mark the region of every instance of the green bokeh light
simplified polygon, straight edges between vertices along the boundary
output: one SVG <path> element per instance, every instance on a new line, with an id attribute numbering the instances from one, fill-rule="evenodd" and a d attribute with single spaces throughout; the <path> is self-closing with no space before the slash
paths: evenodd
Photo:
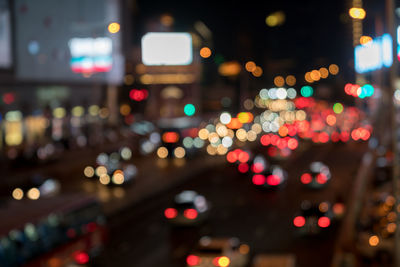
<path id="1" fill-rule="evenodd" d="M 313 94 L 313 88 L 310 86 L 304 86 L 302 87 L 300 92 L 303 97 L 311 97 Z"/>
<path id="2" fill-rule="evenodd" d="M 340 103 L 335 103 L 333 106 L 333 111 L 337 114 L 338 114 L 342 113 L 344 108 L 342 104 Z"/>
<path id="3" fill-rule="evenodd" d="M 193 116 L 194 115 L 196 110 L 194 105 L 192 104 L 186 104 L 184 108 L 184 111 L 185 115 L 189 116 Z"/>

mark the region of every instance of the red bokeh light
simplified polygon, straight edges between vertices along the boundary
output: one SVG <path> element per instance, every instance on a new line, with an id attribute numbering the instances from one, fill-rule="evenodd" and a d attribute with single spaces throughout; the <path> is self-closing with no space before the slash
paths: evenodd
<path id="1" fill-rule="evenodd" d="M 289 149 L 294 150 L 298 147 L 298 142 L 295 138 L 291 138 L 289 139 L 287 144 Z"/>
<path id="2" fill-rule="evenodd" d="M 168 219 L 172 219 L 176 217 L 178 213 L 176 209 L 172 208 L 167 208 L 164 212 L 165 217 Z"/>
<path id="3" fill-rule="evenodd" d="M 266 181 L 268 185 L 275 186 L 279 185 L 281 182 L 281 178 L 277 175 L 269 175 L 268 177 L 267 175 Z"/>
<path id="4" fill-rule="evenodd" d="M 237 154 L 235 152 L 231 151 L 229 153 L 228 151 L 227 157 L 227 161 L 231 163 L 233 163 L 237 161 Z"/>
<path id="5" fill-rule="evenodd" d="M 260 139 L 261 144 L 264 146 L 268 146 L 270 143 L 270 136 L 268 135 L 263 135 Z"/>
<path id="6" fill-rule="evenodd" d="M 245 152 L 246 151 L 241 151 L 238 156 L 238 160 L 242 163 L 244 163 L 248 161 L 250 157 L 249 153 Z"/>
<path id="7" fill-rule="evenodd" d="M 253 164 L 252 167 L 252 171 L 255 173 L 260 173 L 264 170 L 264 166 L 261 162 L 257 162 Z"/>
<path id="8" fill-rule="evenodd" d="M 241 173 L 246 173 L 249 169 L 249 165 L 246 163 L 242 163 L 238 165 L 238 171 Z"/>
<path id="9" fill-rule="evenodd" d="M 258 174 L 257 174 L 253 176 L 252 180 L 253 184 L 258 185 L 262 185 L 264 184 L 266 179 L 264 175 Z"/>
<path id="10" fill-rule="evenodd" d="M 186 259 L 186 261 L 189 266 L 193 266 L 201 264 L 200 263 L 200 257 L 199 257 L 195 255 L 189 255 Z"/>
<path id="11" fill-rule="evenodd" d="M 193 220 L 197 218 L 198 214 L 198 212 L 194 209 L 186 209 L 184 212 L 184 216 L 188 219 Z"/>
<path id="12" fill-rule="evenodd" d="M 148 91 L 145 89 L 132 89 L 129 93 L 129 97 L 133 100 L 138 102 L 147 99 L 148 95 Z"/>
<path id="13" fill-rule="evenodd" d="M 303 173 L 305 174 L 302 174 L 300 179 L 303 184 L 307 184 L 311 183 L 312 179 L 312 178 L 311 174 L 307 173 Z"/>
<path id="14" fill-rule="evenodd" d="M 82 264 L 87 264 L 89 261 L 89 255 L 85 252 L 81 251 L 77 251 L 73 253 L 73 257 L 76 263 L 79 264 L 84 265 Z"/>
<path id="15" fill-rule="evenodd" d="M 302 216 L 298 216 L 294 218 L 293 222 L 294 226 L 299 227 L 303 227 L 305 225 L 306 221 L 304 217 Z"/>
<path id="16" fill-rule="evenodd" d="M 326 228 L 329 227 L 330 223 L 330 219 L 328 217 L 324 216 L 322 218 L 321 216 L 318 220 L 318 226 L 322 228 Z"/>
<path id="17" fill-rule="evenodd" d="M 317 183 L 321 184 L 325 184 L 326 183 L 328 179 L 326 175 L 322 173 L 319 173 L 316 177 L 316 179 Z"/>

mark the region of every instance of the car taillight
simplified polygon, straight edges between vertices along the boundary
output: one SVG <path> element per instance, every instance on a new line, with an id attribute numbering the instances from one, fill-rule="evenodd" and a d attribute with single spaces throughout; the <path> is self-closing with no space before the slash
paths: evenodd
<path id="1" fill-rule="evenodd" d="M 230 262 L 230 259 L 229 258 L 225 256 L 220 256 L 222 257 L 217 257 L 213 259 L 213 265 L 220 267 L 225 267 L 229 266 Z"/>
<path id="2" fill-rule="evenodd" d="M 178 213 L 176 209 L 172 208 L 167 208 L 164 212 L 165 217 L 168 219 L 172 219 L 176 217 Z"/>
<path id="3" fill-rule="evenodd" d="M 281 178 L 277 175 L 269 175 L 268 177 L 267 175 L 266 181 L 268 185 L 275 186 L 279 185 L 281 182 Z"/>
<path id="4" fill-rule="evenodd" d="M 253 164 L 252 165 L 252 171 L 255 173 L 261 173 L 264 169 L 264 165 L 262 163 L 258 162 L 257 162 Z"/>
<path id="5" fill-rule="evenodd" d="M 184 212 L 184 216 L 188 219 L 192 220 L 197 218 L 198 214 L 198 212 L 194 209 L 186 209 Z"/>
<path id="6" fill-rule="evenodd" d="M 324 228 L 329 227 L 330 223 L 330 219 L 328 217 L 324 216 L 322 218 L 321 216 L 318 220 L 318 225 L 319 227 Z"/>
<path id="7" fill-rule="evenodd" d="M 302 227 L 304 226 L 306 221 L 304 217 L 302 216 L 298 216 L 294 218 L 293 222 L 294 226 L 298 227 Z"/>
<path id="8" fill-rule="evenodd" d="M 308 173 L 304 173 L 301 177 L 300 179 L 303 184 L 307 184 L 311 183 L 312 179 L 312 176 Z"/>
<path id="9" fill-rule="evenodd" d="M 89 261 L 89 255 L 85 252 L 81 251 L 77 251 L 73 253 L 73 258 L 77 264 L 87 264 Z"/>
<path id="10" fill-rule="evenodd" d="M 247 163 L 240 163 L 238 166 L 238 171 L 241 173 L 246 173 L 249 169 L 249 167 Z"/>
<path id="11" fill-rule="evenodd" d="M 187 264 L 190 266 L 195 266 L 200 264 L 200 258 L 198 256 L 194 255 L 189 255 L 186 259 Z"/>
<path id="12" fill-rule="evenodd" d="M 325 184 L 327 181 L 328 180 L 326 175 L 322 173 L 319 173 L 316 177 L 316 181 L 320 184 Z"/>
<path id="13" fill-rule="evenodd" d="M 262 185 L 264 184 L 266 179 L 264 175 L 260 174 L 257 174 L 253 176 L 252 179 L 253 184 L 258 185 Z"/>

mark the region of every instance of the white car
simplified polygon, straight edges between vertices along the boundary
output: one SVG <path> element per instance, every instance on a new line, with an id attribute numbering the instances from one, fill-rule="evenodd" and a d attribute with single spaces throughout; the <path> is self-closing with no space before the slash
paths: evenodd
<path id="1" fill-rule="evenodd" d="M 222 238 L 202 237 L 199 241 L 197 249 L 194 252 L 187 256 L 186 261 L 188 267 L 198 266 L 201 267 L 211 266 L 228 267 L 226 266 L 235 267 L 242 267 L 247 266 L 249 258 L 249 250 L 250 250 L 248 245 L 240 242 L 238 238 Z"/>

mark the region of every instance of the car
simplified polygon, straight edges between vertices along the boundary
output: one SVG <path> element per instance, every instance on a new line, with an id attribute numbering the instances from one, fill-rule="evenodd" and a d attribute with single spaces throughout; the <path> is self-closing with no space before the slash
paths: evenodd
<path id="1" fill-rule="evenodd" d="M 250 172 L 252 183 L 256 186 L 260 188 L 274 188 L 281 187 L 286 184 L 287 178 L 288 177 L 287 173 L 283 168 L 278 165 L 269 165 L 266 159 L 262 155 L 257 155 L 254 159 L 252 163 L 250 168 Z"/>
<path id="2" fill-rule="evenodd" d="M 225 238 L 218 238 L 205 236 L 200 239 L 194 251 L 186 257 L 186 266 L 191 267 L 195 266 L 202 267 L 208 266 L 233 267 L 240 267 L 247 266 L 249 259 L 249 253 L 250 249 L 248 245 L 244 243 L 241 243 L 239 239 L 235 237 Z"/>
<path id="3" fill-rule="evenodd" d="M 294 227 L 298 230 L 299 235 L 315 235 L 320 233 L 326 229 L 332 226 L 333 214 L 330 203 L 326 201 L 318 203 L 312 203 L 306 200 L 301 203 L 301 208 L 299 213 L 294 216 L 293 223 Z"/>
<path id="4" fill-rule="evenodd" d="M 303 173 L 300 178 L 301 183 L 307 187 L 314 189 L 319 189 L 325 187 L 331 178 L 331 173 L 328 166 L 321 162 L 317 161 L 310 163 L 310 165 L 309 170 Z"/>
<path id="5" fill-rule="evenodd" d="M 100 183 L 104 185 L 115 185 L 119 186 L 127 184 L 132 181 L 133 181 L 137 173 L 137 169 L 135 165 L 127 162 L 131 157 L 132 153 L 130 149 L 125 147 L 118 152 L 114 152 L 110 154 L 104 153 L 99 154 L 96 159 L 97 166 L 94 167 L 90 166 L 85 167 L 84 172 L 84 176 L 93 180 L 97 180 L 91 178 L 97 178 Z"/>
<path id="6" fill-rule="evenodd" d="M 190 226 L 197 225 L 205 221 L 208 216 L 210 206 L 205 197 L 192 190 L 185 190 L 176 195 L 174 199 L 173 205 L 172 205 L 164 210 L 164 215 L 168 222 L 174 225 L 181 226 Z"/>

